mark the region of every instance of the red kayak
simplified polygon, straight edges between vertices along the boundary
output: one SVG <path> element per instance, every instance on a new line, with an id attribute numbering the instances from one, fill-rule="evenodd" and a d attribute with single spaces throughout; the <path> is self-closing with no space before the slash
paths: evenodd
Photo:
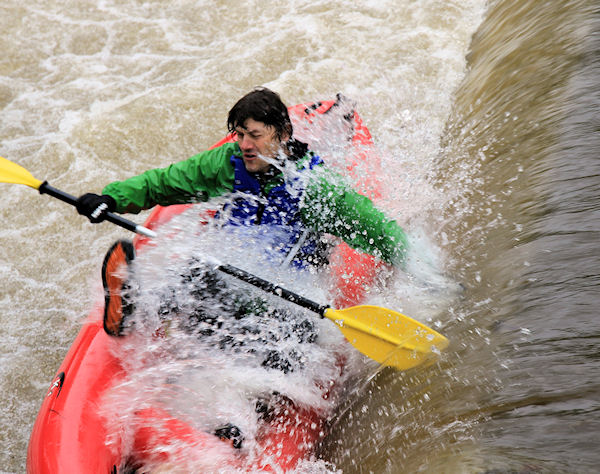
<path id="1" fill-rule="evenodd" d="M 308 458 L 326 433 L 326 416 L 321 408 L 295 402 L 287 396 L 280 397 L 275 408 L 264 415 L 252 438 L 251 450 L 235 447 L 235 436 L 216 436 L 214 431 L 203 430 L 199 423 L 181 416 L 171 407 L 151 400 L 141 403 L 134 380 L 119 348 L 129 337 L 111 337 L 103 329 L 103 309 L 100 305 L 92 310 L 46 392 L 30 438 L 27 459 L 27 472 L 52 474 L 117 473 L 133 472 L 141 467 L 146 473 L 154 468 L 178 468 L 182 472 L 289 471 Z M 335 100 L 292 106 L 290 112 L 297 138 L 306 142 L 327 160 L 327 156 L 313 143 L 319 132 L 333 127 L 344 136 L 347 153 L 339 171 L 351 176 L 357 189 L 373 198 L 377 196 L 378 157 L 374 153 L 370 134 L 358 116 L 342 97 Z M 330 301 L 340 308 L 357 304 L 376 275 L 378 265 L 372 257 L 354 251 L 344 244 L 339 244 L 334 251 L 328 271 L 335 283 Z M 191 207 L 187 205 L 156 207 L 144 225 L 151 229 L 160 228 Z M 111 407 L 115 392 L 127 386 L 135 395 L 126 410 L 115 414 Z M 328 387 L 318 387 L 323 398 L 327 399 L 344 371 L 344 358 L 341 354 L 334 363 L 340 377 L 330 381 Z M 147 238 L 136 237 L 134 244 L 139 256 L 151 248 Z M 232 139 L 230 135 L 214 146 Z"/>

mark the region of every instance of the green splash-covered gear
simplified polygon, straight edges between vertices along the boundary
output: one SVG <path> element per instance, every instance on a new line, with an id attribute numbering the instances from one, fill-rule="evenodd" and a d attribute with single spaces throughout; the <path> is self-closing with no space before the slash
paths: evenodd
<path id="1" fill-rule="evenodd" d="M 361 195 L 343 183 L 340 177 L 328 171 L 322 166 L 317 166 L 306 180 L 302 180 L 301 198 L 297 204 L 298 217 L 306 228 L 319 234 L 328 233 L 343 239 L 347 244 L 356 249 L 373 255 L 389 263 L 397 264 L 402 262 L 407 248 L 407 238 L 401 227 L 376 208 L 370 199 Z M 236 188 L 236 173 L 232 157 L 240 159 L 242 155 L 237 143 L 227 143 L 219 147 L 205 151 L 186 160 L 172 164 L 165 168 L 150 170 L 128 179 L 111 183 L 102 192 L 114 198 L 117 204 L 116 211 L 120 213 L 136 213 L 157 205 L 168 205 L 204 201 L 233 192 Z M 283 173 L 276 173 L 271 177 L 257 180 L 260 184 L 260 196 L 269 200 L 269 191 L 281 183 Z M 300 170 L 304 160 L 300 160 L 297 165 Z M 260 178 L 265 176 L 254 175 Z"/>

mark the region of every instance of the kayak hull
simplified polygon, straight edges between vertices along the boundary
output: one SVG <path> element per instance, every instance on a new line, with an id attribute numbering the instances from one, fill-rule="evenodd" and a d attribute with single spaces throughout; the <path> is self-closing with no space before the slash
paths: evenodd
<path id="1" fill-rule="evenodd" d="M 118 455 L 110 452 L 105 446 L 108 435 L 105 423 L 97 408 L 98 398 L 109 388 L 124 378 L 125 374 L 120 363 L 108 348 L 112 342 L 103 329 L 100 309 L 96 309 L 83 326 L 56 375 L 44 399 L 30 438 L 27 461 L 27 471 L 33 473 L 51 473 L 78 474 L 89 472 L 113 472 L 115 466 L 119 465 Z"/>
<path id="2" fill-rule="evenodd" d="M 31 434 L 27 456 L 27 473 L 52 474 L 118 473 L 131 472 L 140 463 L 160 464 L 172 458 L 173 452 L 161 452 L 156 446 L 168 445 L 170 441 L 194 447 L 199 456 L 207 452 L 218 452 L 230 459 L 232 469 L 240 466 L 240 456 L 229 440 L 222 440 L 210 433 L 200 432 L 182 420 L 175 419 L 160 407 L 142 408 L 134 413 L 137 427 L 133 441 L 128 440 L 128 452 L 122 451 L 121 433 L 103 417 L 103 404 L 106 393 L 128 377 L 114 349 L 121 339 L 107 335 L 103 328 L 103 307 L 95 307 L 87 318 L 45 394 Z M 272 420 L 257 438 L 262 454 L 251 470 L 284 471 L 292 469 L 300 460 L 309 456 L 325 433 L 325 420 L 314 410 L 298 408 L 290 405 Z M 377 264 L 372 257 L 354 251 L 344 244 L 340 244 L 332 257 L 331 273 L 335 281 L 335 303 L 338 308 L 358 303 L 376 274 Z M 304 123 L 335 108 L 339 101 L 327 101 L 314 104 L 303 104 L 289 108 L 292 119 Z M 151 229 L 157 229 L 190 205 L 156 207 L 144 225 Z M 352 119 L 352 142 L 357 148 L 372 144 L 370 134 L 355 113 Z M 134 243 L 139 252 L 149 241 L 147 237 L 136 236 Z M 360 188 L 376 190 L 373 183 L 362 182 Z M 358 161 L 367 159 L 360 150 L 354 159 Z M 370 167 L 376 167 L 377 161 L 370 157 Z M 214 146 L 233 139 L 229 135 Z M 347 169 L 352 173 L 352 162 Z"/>

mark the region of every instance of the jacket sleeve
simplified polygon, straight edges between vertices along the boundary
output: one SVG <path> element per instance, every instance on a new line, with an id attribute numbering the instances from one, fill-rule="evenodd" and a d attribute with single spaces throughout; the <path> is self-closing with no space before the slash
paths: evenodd
<path id="1" fill-rule="evenodd" d="M 378 210 L 370 199 L 360 194 L 343 184 L 337 183 L 335 178 L 321 175 L 310 183 L 306 190 L 305 199 L 301 214 L 306 224 L 322 232 L 326 232 L 341 238 L 349 245 L 356 249 L 373 255 L 391 264 L 403 264 L 408 246 L 408 242 L 405 232 L 394 220 L 388 218 L 382 211 Z"/>
<path id="2" fill-rule="evenodd" d="M 209 198 L 221 195 L 232 190 L 233 185 L 234 171 L 229 157 L 237 151 L 237 144 L 226 144 L 220 147 L 205 151 L 186 160 L 172 164 L 165 168 L 152 169 L 123 181 L 118 181 L 111 183 L 104 188 L 102 192 L 114 198 L 117 204 L 116 211 L 120 213 L 136 213 L 157 205 L 166 205 L 205 201 Z"/>

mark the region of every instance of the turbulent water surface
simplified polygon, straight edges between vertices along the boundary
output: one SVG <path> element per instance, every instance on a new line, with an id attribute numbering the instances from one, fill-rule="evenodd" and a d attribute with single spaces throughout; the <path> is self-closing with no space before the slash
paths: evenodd
<path id="1" fill-rule="evenodd" d="M 443 332 L 452 343 L 437 365 L 406 373 L 372 369 L 344 400 L 319 454 L 331 470 L 350 472 L 594 472 L 600 460 L 600 384 L 598 307 L 600 282 L 600 165 L 599 8 L 593 1 L 448 1 L 424 0 L 239 2 L 219 1 L 31 1 L 4 0 L 0 8 L 0 155 L 73 194 L 99 190 L 108 182 L 191 156 L 224 136 L 227 111 L 240 96 L 259 84 L 277 90 L 288 104 L 333 98 L 338 91 L 351 99 L 374 136 L 384 167 L 379 204 L 410 233 L 422 261 L 433 260 L 466 288 L 459 299 L 419 289 L 398 271 L 372 300 L 407 313 Z M 45 392 L 91 306 L 99 300 L 101 258 L 111 243 L 126 233 L 108 224 L 92 226 L 67 206 L 24 186 L 0 183 L 0 278 L 0 378 L 4 396 L 0 404 L 0 472 L 24 472 L 29 434 Z"/>

